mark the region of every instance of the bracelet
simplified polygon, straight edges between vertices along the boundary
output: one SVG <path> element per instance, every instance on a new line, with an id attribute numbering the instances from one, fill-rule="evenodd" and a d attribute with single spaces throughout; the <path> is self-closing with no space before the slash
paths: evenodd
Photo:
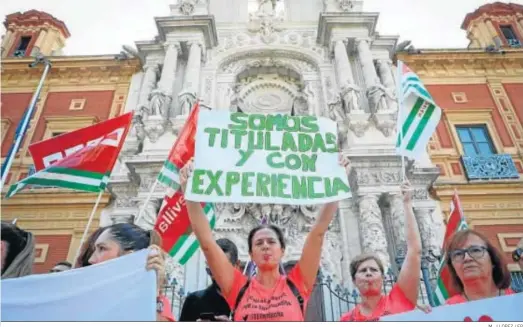
<path id="1" fill-rule="evenodd" d="M 164 310 L 164 304 L 161 298 L 159 297 L 157 297 L 156 302 L 156 309 L 158 313 L 162 313 Z"/>

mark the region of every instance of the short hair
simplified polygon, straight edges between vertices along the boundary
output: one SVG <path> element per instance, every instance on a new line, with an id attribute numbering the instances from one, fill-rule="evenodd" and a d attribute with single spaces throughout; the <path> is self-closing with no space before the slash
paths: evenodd
<path id="1" fill-rule="evenodd" d="M 230 259 L 232 264 L 235 265 L 238 261 L 238 249 L 236 245 L 230 240 L 226 238 L 222 238 L 215 241 L 225 254 L 229 254 Z"/>
<path id="2" fill-rule="evenodd" d="M 454 267 L 453 266 L 450 253 L 455 250 L 460 248 L 466 241 L 470 235 L 474 235 L 480 238 L 485 244 L 490 257 L 493 268 L 492 277 L 495 284 L 499 289 L 506 289 L 510 287 L 511 283 L 511 275 L 508 269 L 506 260 L 498 249 L 482 234 L 476 231 L 469 229 L 455 232 L 451 238 L 446 249 L 447 257 L 447 261 L 446 263 L 448 267 L 453 285 L 460 294 L 464 291 L 464 287 L 463 283 L 458 276 Z"/>
<path id="3" fill-rule="evenodd" d="M 370 260 L 374 260 L 377 264 L 382 275 L 385 275 L 384 266 L 380 258 L 376 255 L 372 253 L 365 253 L 357 256 L 351 260 L 350 267 L 350 271 L 352 279 L 353 281 L 355 278 L 355 276 L 361 264 L 365 262 Z"/>
<path id="4" fill-rule="evenodd" d="M 59 262 L 54 265 L 55 267 L 60 265 L 65 266 L 69 268 L 72 268 L 72 264 L 70 262 L 66 261 L 62 261 L 60 262 Z"/>
<path id="5" fill-rule="evenodd" d="M 282 231 L 278 226 L 274 225 L 261 225 L 254 227 L 250 232 L 248 236 L 248 245 L 249 253 L 253 252 L 252 251 L 252 241 L 255 234 L 260 230 L 265 229 L 269 229 L 275 232 L 280 243 L 282 249 L 285 249 L 285 241 L 284 236 Z"/>

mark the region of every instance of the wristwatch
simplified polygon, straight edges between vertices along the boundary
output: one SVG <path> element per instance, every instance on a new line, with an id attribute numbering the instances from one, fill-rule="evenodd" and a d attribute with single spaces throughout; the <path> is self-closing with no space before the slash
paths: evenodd
<path id="1" fill-rule="evenodd" d="M 157 297 L 156 305 L 156 309 L 158 313 L 162 313 L 164 308 L 164 304 L 161 298 L 159 297 Z"/>

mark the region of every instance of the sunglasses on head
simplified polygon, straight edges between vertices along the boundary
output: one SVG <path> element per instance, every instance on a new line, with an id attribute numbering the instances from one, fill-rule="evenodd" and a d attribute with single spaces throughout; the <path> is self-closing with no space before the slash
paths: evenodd
<path id="1" fill-rule="evenodd" d="M 512 253 L 512 258 L 514 262 L 519 262 L 521 258 L 523 255 L 523 248 L 516 248 Z"/>

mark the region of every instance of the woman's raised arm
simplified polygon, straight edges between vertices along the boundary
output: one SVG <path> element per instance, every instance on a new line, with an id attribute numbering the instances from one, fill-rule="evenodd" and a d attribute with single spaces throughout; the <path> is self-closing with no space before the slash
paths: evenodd
<path id="1" fill-rule="evenodd" d="M 404 202 L 405 217 L 406 221 L 405 227 L 405 231 L 407 247 L 406 257 L 399 274 L 397 283 L 405 295 L 415 306 L 417 302 L 420 279 L 422 245 L 417 222 L 413 212 L 411 196 L 411 185 L 407 182 L 402 185 L 402 191 Z"/>
<path id="2" fill-rule="evenodd" d="M 199 242 L 201 249 L 204 254 L 214 279 L 220 288 L 223 294 L 227 296 L 232 287 L 234 279 L 234 267 L 229 260 L 223 251 L 218 245 L 213 237 L 211 227 L 200 203 L 190 201 L 186 201 L 187 208 L 192 230 Z M 191 160 L 180 172 L 180 183 L 184 192 L 185 190 L 187 181 L 193 169 L 193 163 Z"/>

